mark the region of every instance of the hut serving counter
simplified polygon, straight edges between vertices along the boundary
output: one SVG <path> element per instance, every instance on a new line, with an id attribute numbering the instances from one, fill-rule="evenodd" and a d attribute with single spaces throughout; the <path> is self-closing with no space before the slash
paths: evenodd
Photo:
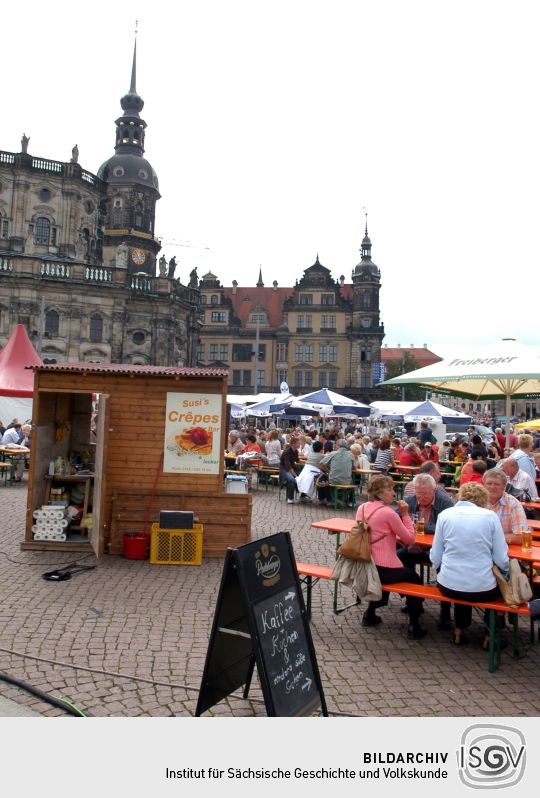
<path id="1" fill-rule="evenodd" d="M 206 368 L 176 368 L 69 362 L 35 367 L 32 446 L 30 466 L 26 530 L 21 549 L 94 551 L 99 558 L 104 553 L 121 554 L 124 532 L 140 532 L 158 520 L 161 509 L 192 510 L 204 528 L 203 556 L 224 556 L 228 546 L 239 546 L 251 540 L 251 495 L 224 493 L 223 455 L 226 432 L 226 370 Z M 43 540 L 43 535 L 36 531 L 38 515 L 42 530 L 48 521 L 42 514 L 55 507 L 63 508 L 68 520 L 64 539 Z"/>

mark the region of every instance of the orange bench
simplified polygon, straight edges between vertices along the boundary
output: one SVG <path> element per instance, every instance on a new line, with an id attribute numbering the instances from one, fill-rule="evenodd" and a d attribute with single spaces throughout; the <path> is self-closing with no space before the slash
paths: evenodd
<path id="1" fill-rule="evenodd" d="M 526 602 L 515 608 L 507 606 L 502 598 L 483 603 L 452 599 L 444 596 L 436 585 L 425 585 L 402 582 L 382 585 L 383 591 L 422 598 L 439 602 L 457 603 L 488 610 L 489 629 L 488 666 L 489 672 L 493 672 L 500 666 L 501 656 L 501 645 L 500 630 L 496 623 L 496 615 L 513 614 L 513 650 L 515 656 L 520 656 L 522 651 L 519 643 L 518 628 L 518 616 L 530 617 L 530 612 Z M 312 586 L 320 579 L 330 579 L 333 569 L 330 567 L 298 562 L 296 564 L 298 574 L 303 577 L 302 581 L 306 586 L 306 608 L 308 621 L 311 617 L 312 597 Z M 353 606 L 361 602 L 357 599 L 355 603 L 347 606 Z"/>

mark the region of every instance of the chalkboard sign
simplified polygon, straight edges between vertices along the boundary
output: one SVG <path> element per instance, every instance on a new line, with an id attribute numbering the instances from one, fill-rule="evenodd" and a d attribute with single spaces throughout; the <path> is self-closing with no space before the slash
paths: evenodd
<path id="1" fill-rule="evenodd" d="M 306 716 L 318 711 L 327 716 L 326 705 L 289 534 L 279 533 L 238 548 L 228 550 L 223 573 L 198 701 L 196 715 L 200 714 L 242 686 L 247 697 L 254 667 L 256 663 L 268 716 Z"/>

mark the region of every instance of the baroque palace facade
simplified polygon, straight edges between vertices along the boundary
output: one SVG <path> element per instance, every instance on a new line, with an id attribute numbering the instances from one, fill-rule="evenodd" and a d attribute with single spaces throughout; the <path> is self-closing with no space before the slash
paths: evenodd
<path id="1" fill-rule="evenodd" d="M 235 280 L 231 288 L 223 287 L 215 274 L 207 273 L 199 282 L 201 298 L 200 318 L 203 323 L 198 350 L 199 365 L 229 367 L 229 392 L 239 394 L 278 391 L 284 381 L 293 393 L 301 394 L 325 387 L 365 401 L 374 399 L 384 331 L 379 312 L 380 271 L 371 258 L 371 243 L 366 226 L 360 261 L 353 270 L 352 283 L 346 283 L 344 277 L 334 280 L 329 269 L 321 264 L 318 257 L 293 287 L 265 286 L 260 272 L 256 287 L 240 287 Z"/>
<path id="2" fill-rule="evenodd" d="M 139 116 L 144 104 L 136 90 L 136 51 L 134 53 L 130 90 L 121 100 L 122 114 L 116 121 L 115 154 L 104 163 L 95 176 L 78 164 L 78 148 L 74 146 L 70 162 L 54 161 L 28 154 L 29 139 L 23 134 L 20 153 L 0 152 L 0 346 L 6 342 L 15 324 L 23 323 L 44 361 L 93 361 L 172 366 L 194 365 L 200 323 L 198 317 L 199 294 L 195 285 L 185 286 L 174 278 L 174 262 L 167 268 L 162 257 L 157 276 L 156 257 L 161 245 L 154 235 L 155 205 L 160 196 L 157 175 L 143 155 L 146 122 Z"/>
<path id="3" fill-rule="evenodd" d="M 136 89 L 136 51 L 135 47 L 129 92 L 121 98 L 122 113 L 116 121 L 115 154 L 94 174 L 81 167 L 76 145 L 68 162 L 54 161 L 29 153 L 29 139 L 23 134 L 20 153 L 0 151 L 0 347 L 7 341 L 16 323 L 24 324 L 44 362 L 90 361 L 169 366 L 218 365 L 229 368 L 230 393 L 276 392 L 284 381 L 297 394 L 324 386 L 364 400 L 373 399 L 384 329 L 379 318 L 380 271 L 371 259 L 371 244 L 366 227 L 359 264 L 353 269 L 352 283 L 334 279 L 317 258 L 293 287 L 264 286 L 261 274 L 255 287 L 224 287 L 212 272 L 199 279 L 194 269 L 186 286 L 175 278 L 175 258 L 166 265 L 155 231 L 155 206 L 160 197 L 158 178 L 144 154 L 146 123 L 140 116 L 144 103 Z"/>

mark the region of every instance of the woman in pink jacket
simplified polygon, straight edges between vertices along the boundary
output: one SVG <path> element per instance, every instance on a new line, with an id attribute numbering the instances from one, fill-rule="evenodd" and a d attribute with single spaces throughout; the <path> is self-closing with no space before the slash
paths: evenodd
<path id="1" fill-rule="evenodd" d="M 368 502 L 360 506 L 355 519 L 368 521 L 371 531 L 371 542 L 372 558 L 377 568 L 381 582 L 385 584 L 402 581 L 421 584 L 422 580 L 413 568 L 405 567 L 398 557 L 396 551 L 396 543 L 402 543 L 406 546 L 415 542 L 415 534 L 407 503 L 403 501 L 397 502 L 399 516 L 391 507 L 395 499 L 394 484 L 392 478 L 385 476 L 375 476 L 367 485 Z M 407 596 L 406 607 L 409 617 L 408 636 L 413 639 L 419 639 L 425 636 L 426 632 L 419 624 L 419 618 L 423 611 L 423 599 Z M 376 613 L 376 609 L 388 605 L 389 593 L 384 592 L 380 601 L 370 602 L 362 620 L 362 626 L 375 626 L 383 621 Z"/>

